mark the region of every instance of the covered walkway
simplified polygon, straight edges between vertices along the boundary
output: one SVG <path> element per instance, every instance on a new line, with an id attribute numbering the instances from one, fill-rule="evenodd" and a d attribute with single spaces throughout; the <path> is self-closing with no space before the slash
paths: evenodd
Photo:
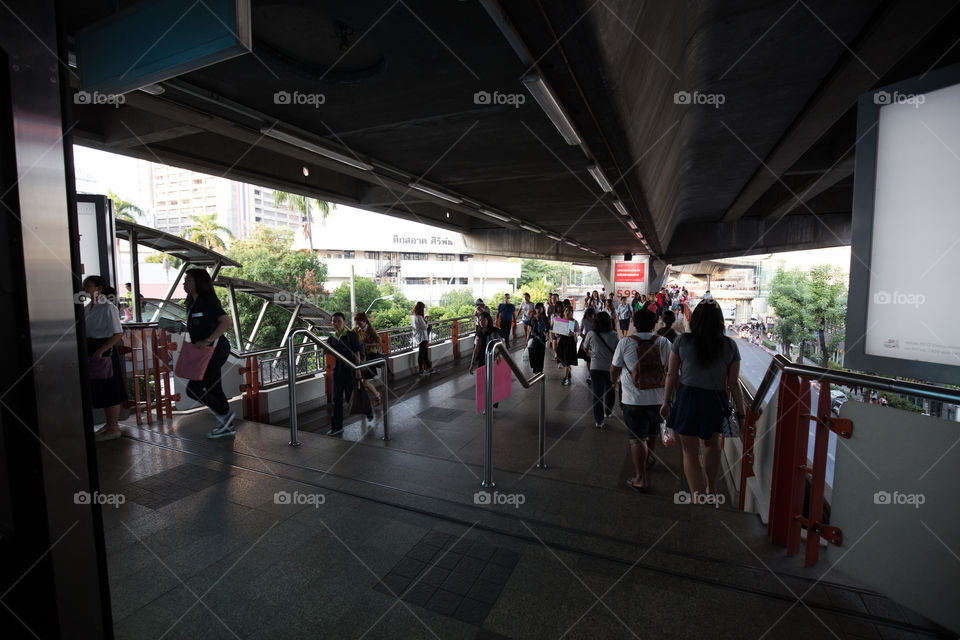
<path id="1" fill-rule="evenodd" d="M 661 449 L 648 477 L 655 490 L 644 496 L 624 486 L 630 471 L 624 426 L 614 417 L 605 431 L 593 428 L 581 366 L 571 388 L 560 387 L 558 370 L 548 368 L 548 469 L 535 469 L 537 394 L 519 389 L 495 411 L 495 505 L 477 499 L 482 471 L 482 419 L 475 414 L 472 380 L 460 367 L 399 387 L 391 403 L 391 440 L 384 443 L 360 421 L 348 424 L 342 440 L 304 431 L 299 448 L 288 447 L 288 429 L 243 421 L 235 441 L 208 441 L 209 415 L 182 415 L 170 423 L 130 429 L 127 437 L 100 451 L 101 491 L 127 495 L 127 503 L 104 511 L 113 611 L 117 638 L 248 638 L 365 637 L 375 638 L 708 637 L 843 638 L 938 637 L 938 628 L 897 604 L 854 584 L 844 576 L 842 562 L 808 568 L 768 543 L 766 528 L 755 514 L 675 504 L 674 493 L 681 489 L 679 451 Z"/>

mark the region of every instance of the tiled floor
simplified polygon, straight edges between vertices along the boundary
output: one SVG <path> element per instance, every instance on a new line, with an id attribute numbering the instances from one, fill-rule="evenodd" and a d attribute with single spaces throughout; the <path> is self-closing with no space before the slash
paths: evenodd
<path id="1" fill-rule="evenodd" d="M 576 400 L 558 409 L 557 397 L 585 398 L 585 384 L 561 389 L 549 369 L 552 401 L 548 426 L 548 469 L 536 469 L 536 393 L 517 393 L 496 411 L 494 490 L 478 493 L 482 464 L 482 421 L 473 411 L 468 380 L 453 371 L 400 389 L 391 409 L 393 439 L 385 443 L 353 421 L 344 439 L 303 432 L 300 447 L 289 447 L 287 430 L 240 421 L 236 440 L 207 441 L 210 417 L 199 413 L 128 430 L 128 438 L 97 445 L 102 491 L 124 494 L 127 501 L 103 510 L 115 630 L 118 638 L 515 638 L 871 638 L 936 636 L 938 629 L 905 608 L 850 584 L 839 567 L 806 568 L 767 543 L 766 530 L 754 515 L 675 504 L 671 494 L 681 487 L 677 451 L 658 449 L 659 462 L 649 472 L 655 491 L 638 496 L 623 485 L 631 470 L 622 423 L 597 431 Z"/>

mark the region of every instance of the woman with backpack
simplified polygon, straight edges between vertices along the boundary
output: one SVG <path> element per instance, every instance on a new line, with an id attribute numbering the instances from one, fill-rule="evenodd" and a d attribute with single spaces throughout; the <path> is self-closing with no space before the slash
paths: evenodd
<path id="1" fill-rule="evenodd" d="M 604 419 L 613 415 L 615 395 L 610 376 L 610 369 L 618 341 L 617 332 L 613 330 L 612 320 L 609 314 L 605 312 L 597 314 L 593 327 L 584 340 L 583 346 L 589 358 L 587 361 L 590 369 L 589 379 L 591 383 L 593 395 L 593 411 L 596 428 L 604 428 Z"/>
<path id="2" fill-rule="evenodd" d="M 742 425 L 745 412 L 744 399 L 739 385 L 740 355 L 735 341 L 726 336 L 723 315 L 719 305 L 714 300 L 704 300 L 698 304 L 692 314 L 689 333 L 682 334 L 673 344 L 660 414 L 677 433 L 680 439 L 683 453 L 684 470 L 694 505 L 705 501 L 699 497 L 704 487 L 709 501 L 717 490 L 715 483 L 720 464 L 720 434 L 723 429 L 723 422 L 731 413 L 727 394 L 728 386 L 736 405 L 736 414 Z M 700 454 L 701 443 L 703 448 L 702 460 Z"/>

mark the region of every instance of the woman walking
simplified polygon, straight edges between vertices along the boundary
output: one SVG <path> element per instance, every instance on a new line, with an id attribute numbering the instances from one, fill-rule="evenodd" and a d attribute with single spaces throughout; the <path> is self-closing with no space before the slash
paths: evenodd
<path id="1" fill-rule="evenodd" d="M 215 292 L 211 277 L 205 269 L 196 268 L 186 271 L 183 287 L 187 294 L 187 329 L 192 345 L 215 348 L 201 380 L 189 380 L 186 391 L 190 397 L 206 405 L 218 419 L 218 425 L 206 435 L 212 439 L 236 436 L 236 429 L 231 425 L 236 415 L 229 408 L 229 404 L 222 387 L 221 370 L 229 357 L 230 345 L 224 334 L 231 326 L 231 318 L 223 309 Z"/>
<path id="2" fill-rule="evenodd" d="M 537 303 L 530 321 L 530 338 L 528 342 L 529 359 L 531 367 L 534 373 L 539 373 L 543 371 L 544 360 L 546 347 L 548 340 L 548 321 L 545 309 L 543 303 Z"/>
<path id="3" fill-rule="evenodd" d="M 590 362 L 590 357 L 586 350 L 585 346 L 586 338 L 593 328 L 593 325 L 599 312 L 603 312 L 601 308 L 593 307 L 588 307 L 584 312 L 580 329 L 582 337 L 580 344 L 577 351 L 577 358 L 583 360 L 587 363 L 588 371 L 586 382 L 587 386 L 591 384 L 590 371 L 591 371 Z"/>
<path id="4" fill-rule="evenodd" d="M 633 315 L 632 306 L 628 304 L 627 297 L 625 296 L 620 298 L 620 304 L 617 310 L 617 317 L 619 321 L 619 326 L 620 336 L 624 338 L 628 335 L 631 320 Z"/>
<path id="5" fill-rule="evenodd" d="M 694 504 L 715 500 L 715 482 L 719 468 L 721 451 L 718 436 L 722 431 L 723 420 L 731 414 L 727 393 L 728 381 L 736 406 L 736 414 L 742 425 L 745 412 L 744 399 L 739 385 L 740 359 L 739 349 L 734 341 L 725 335 L 723 314 L 717 302 L 705 300 L 698 304 L 691 317 L 691 332 L 680 335 L 673 344 L 660 414 L 677 433 L 681 441 L 684 471 Z M 707 495 L 706 500 L 699 496 L 704 487 Z M 703 447 L 702 459 L 700 453 L 701 443 Z"/>
<path id="6" fill-rule="evenodd" d="M 557 341 L 556 351 L 558 360 L 564 371 L 562 383 L 563 386 L 569 386 L 571 376 L 570 367 L 577 366 L 578 362 L 576 341 L 580 333 L 579 323 L 573 317 L 573 309 L 571 305 L 564 308 L 564 314 L 562 319 L 554 321 L 554 327 L 556 332 L 557 324 L 562 320 L 568 323 L 568 331 L 557 337 Z"/>
<path id="7" fill-rule="evenodd" d="M 584 348 L 589 357 L 588 363 L 590 370 L 589 378 L 593 394 L 593 411 L 596 428 L 604 428 L 604 419 L 613 415 L 615 396 L 611 381 L 610 371 L 617 345 L 619 341 L 617 332 L 613 330 L 612 320 L 609 314 L 605 312 L 597 314 L 592 330 L 584 338 Z"/>
<path id="8" fill-rule="evenodd" d="M 661 319 L 664 326 L 657 331 L 657 334 L 667 338 L 672 344 L 680 334 L 672 327 L 676 321 L 676 316 L 674 312 L 670 310 L 667 310 L 662 313 Z"/>
<path id="9" fill-rule="evenodd" d="M 119 417 L 122 404 L 128 399 L 123 374 L 123 362 L 116 345 L 122 341 L 123 331 L 118 310 L 113 301 L 117 293 L 98 274 L 84 278 L 83 289 L 90 300 L 84 311 L 84 319 L 88 360 L 88 373 L 90 377 L 91 406 L 103 409 L 106 421 L 105 427 L 95 433 L 95 441 L 100 442 L 120 438 Z"/>
<path id="10" fill-rule="evenodd" d="M 354 317 L 354 329 L 361 344 L 365 350 L 365 360 L 369 362 L 375 360 L 384 359 L 381 340 L 378 334 L 372 327 L 365 312 L 359 312 Z M 368 367 L 361 370 L 363 383 L 365 387 L 373 397 L 373 405 L 378 406 L 382 399 L 380 394 L 373 385 L 371 381 L 376 375 L 374 367 Z M 383 376 L 387 375 L 385 367 Z M 367 416 L 371 421 L 373 416 Z"/>
<path id="11" fill-rule="evenodd" d="M 413 341 L 418 344 L 418 367 L 419 375 L 423 376 L 436 373 L 429 358 L 429 326 L 424 316 L 425 310 L 425 304 L 421 301 L 416 303 L 411 313 L 411 324 L 413 328 Z"/>

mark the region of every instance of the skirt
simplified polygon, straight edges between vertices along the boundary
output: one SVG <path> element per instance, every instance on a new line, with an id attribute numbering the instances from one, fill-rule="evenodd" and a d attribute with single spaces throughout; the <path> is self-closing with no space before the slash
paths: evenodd
<path id="1" fill-rule="evenodd" d="M 558 360 L 565 366 L 578 366 L 577 348 L 575 338 L 571 336 L 560 336 L 557 340 L 557 344 L 556 351 Z"/>
<path id="2" fill-rule="evenodd" d="M 120 356 L 118 347 L 116 345 L 108 352 L 112 362 L 113 373 L 110 378 L 101 380 L 91 379 L 89 381 L 91 396 L 91 405 L 95 408 L 106 408 L 124 403 L 128 399 L 124 377 L 124 361 Z M 108 338 L 87 338 L 87 353 L 89 357 L 106 342 Z"/>
<path id="3" fill-rule="evenodd" d="M 730 405 L 725 391 L 721 390 L 704 389 L 680 384 L 676 393 L 666 426 L 673 428 L 678 434 L 698 437 L 704 440 L 709 440 L 717 433 L 722 433 L 723 418 L 730 415 Z"/>
<path id="4" fill-rule="evenodd" d="M 361 370 L 361 375 L 364 380 L 369 380 L 376 377 L 380 367 L 367 367 Z M 366 357 L 366 362 L 369 362 L 379 360 L 384 360 L 384 357 L 382 353 L 374 352 L 372 353 L 368 353 Z"/>

